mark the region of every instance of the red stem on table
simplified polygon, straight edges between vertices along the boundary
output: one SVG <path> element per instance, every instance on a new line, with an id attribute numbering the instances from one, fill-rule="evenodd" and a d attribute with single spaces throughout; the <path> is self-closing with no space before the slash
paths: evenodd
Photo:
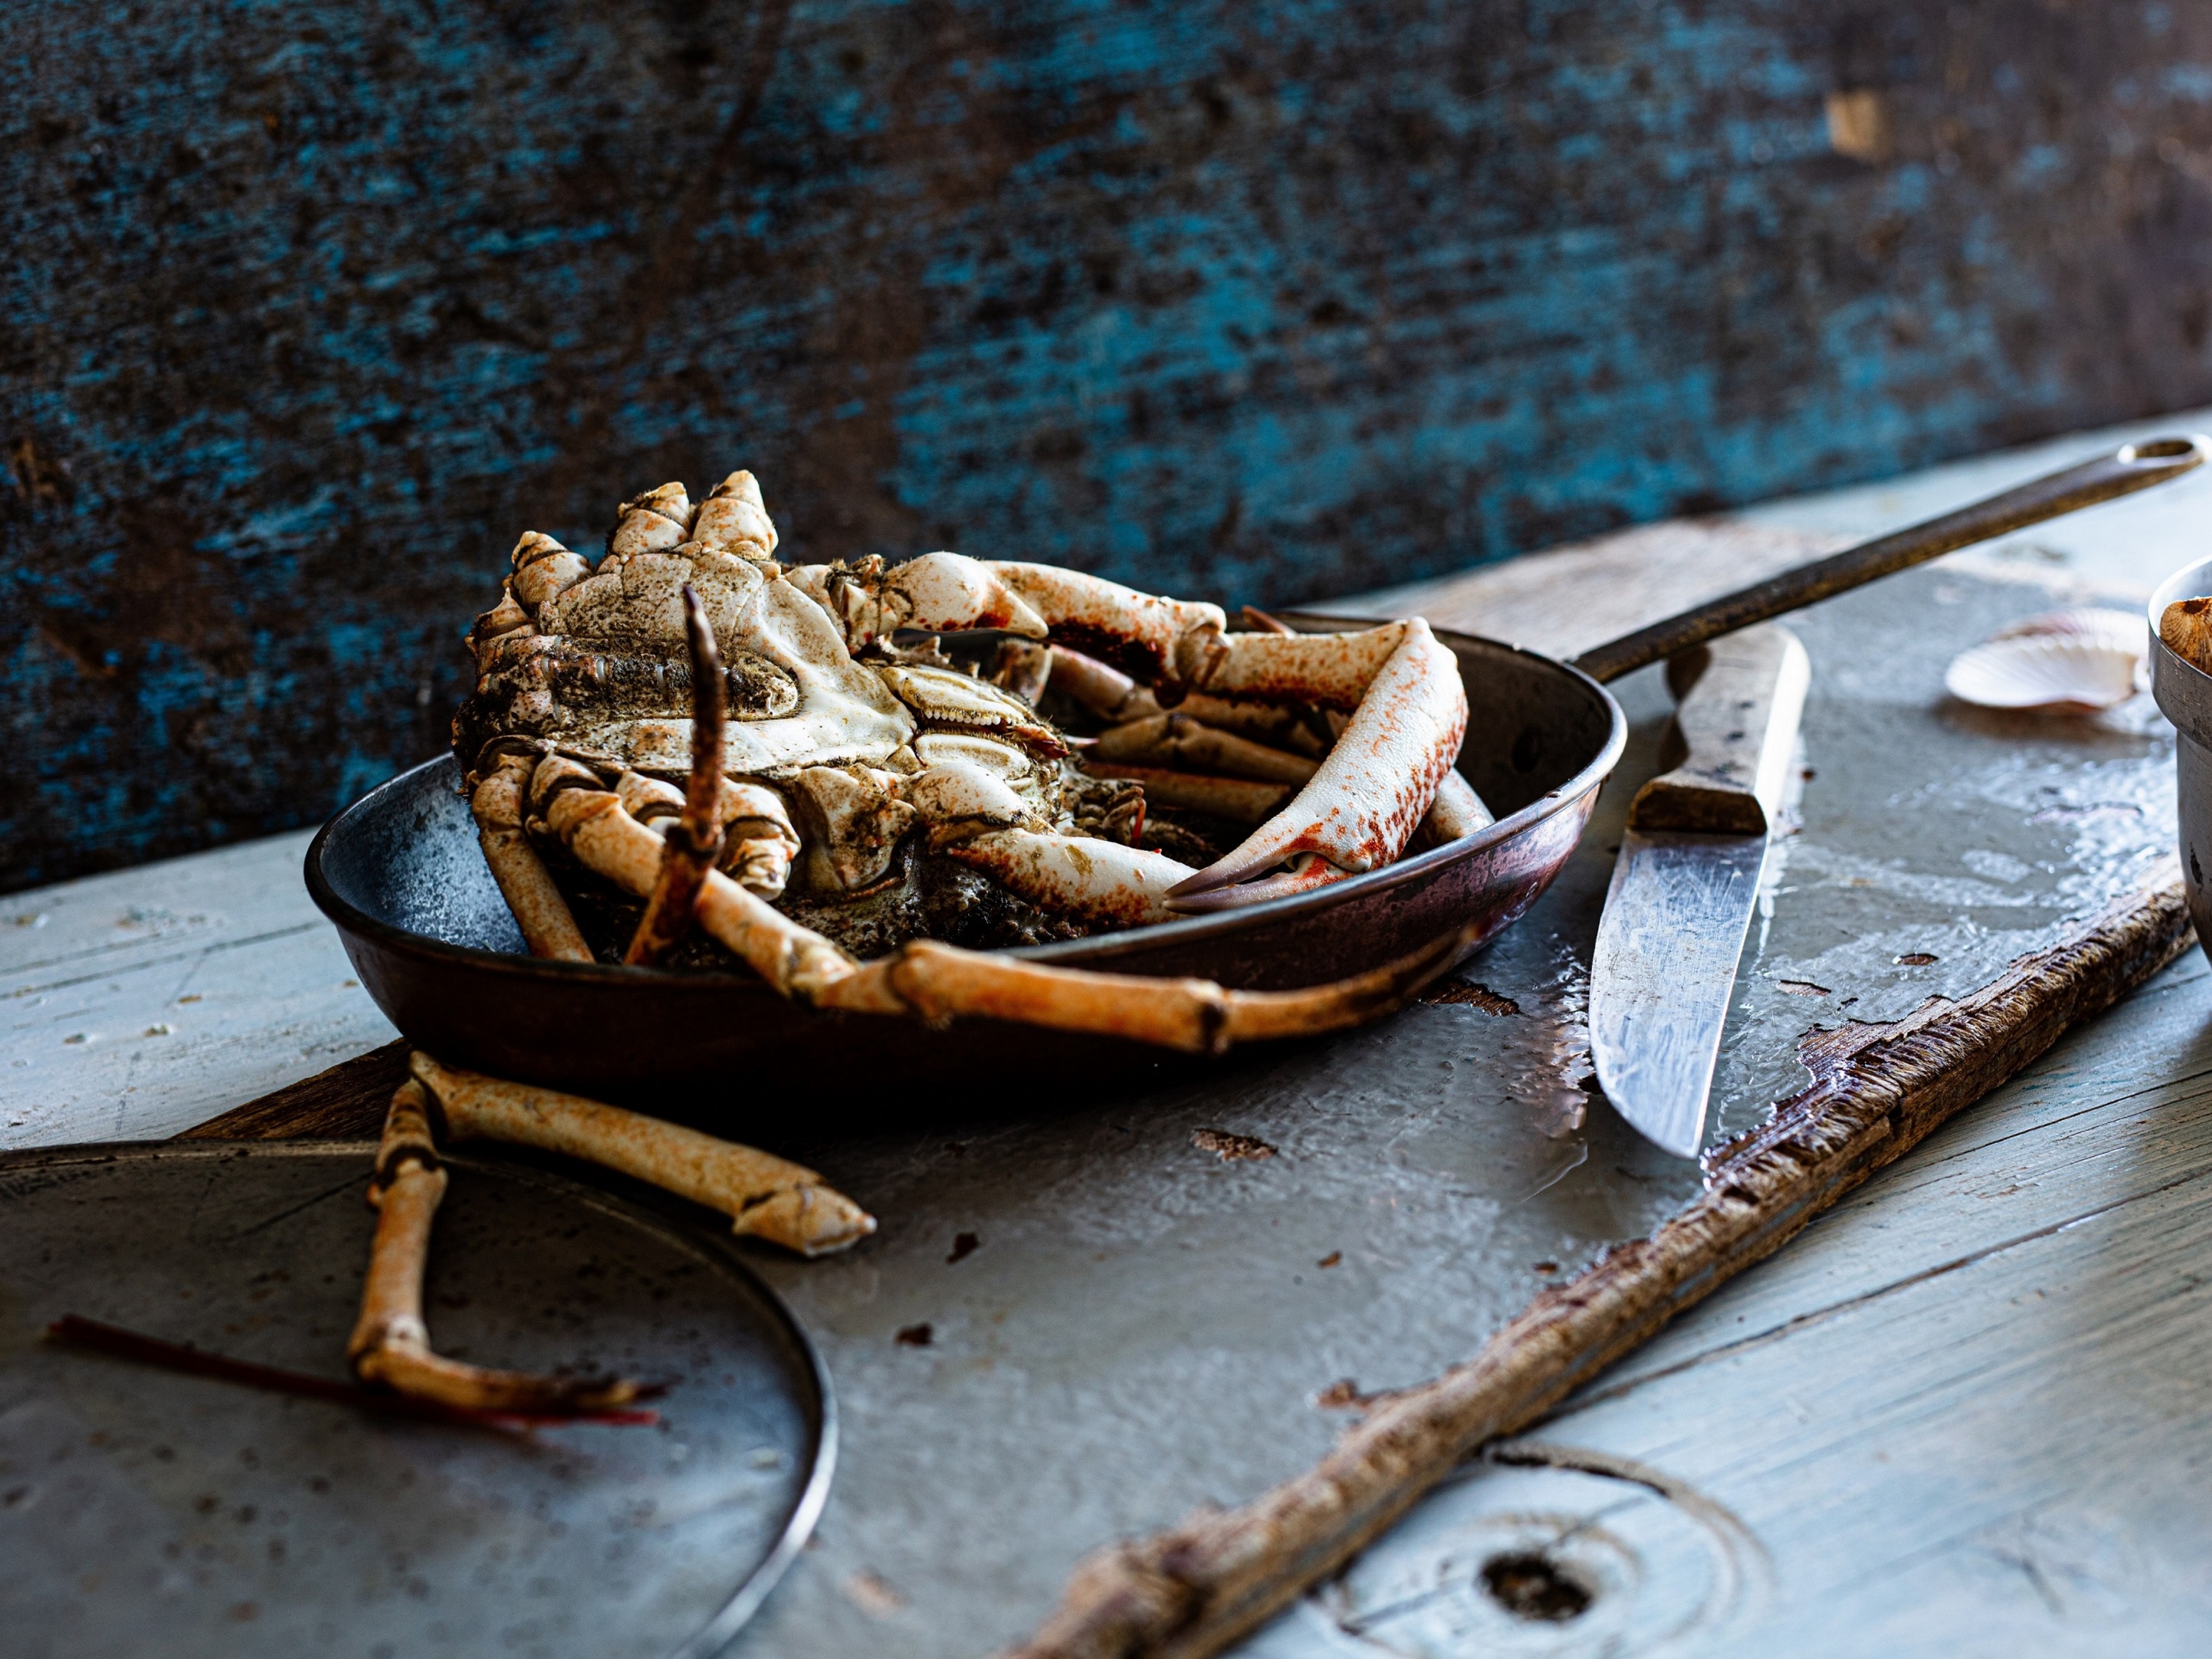
<path id="1" fill-rule="evenodd" d="M 554 1413 L 520 1413 L 479 1411 L 399 1395 L 372 1391 L 355 1384 L 226 1357 L 74 1315 L 64 1315 L 46 1328 L 47 1340 L 84 1347 L 177 1371 L 338 1403 L 368 1411 L 414 1417 L 509 1433 L 542 1425 L 577 1423 L 623 1426 L 648 1426 L 659 1421 L 657 1411 L 615 1410 Z"/>

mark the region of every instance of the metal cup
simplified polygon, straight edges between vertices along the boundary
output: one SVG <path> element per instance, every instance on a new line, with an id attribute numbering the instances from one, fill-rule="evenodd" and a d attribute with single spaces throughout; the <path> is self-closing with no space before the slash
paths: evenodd
<path id="1" fill-rule="evenodd" d="M 2157 705 L 2176 728 L 2179 850 L 2187 902 L 2199 940 L 2212 955 L 2212 902 L 2207 902 L 2206 872 L 2212 869 L 2212 678 L 2167 647 L 2159 637 L 2159 623 L 2166 608 L 2176 600 L 2212 594 L 2212 559 L 2204 560 L 2174 573 L 2156 589 L 2148 611 L 2152 689 Z"/>

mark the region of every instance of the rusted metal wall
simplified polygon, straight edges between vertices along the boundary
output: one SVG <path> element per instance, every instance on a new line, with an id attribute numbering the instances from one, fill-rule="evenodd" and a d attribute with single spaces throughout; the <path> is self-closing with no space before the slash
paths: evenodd
<path id="1" fill-rule="evenodd" d="M 177 0 L 123 9 L 23 0 L 0 11 L 0 445 L 6 702 L 13 749 L 0 884 L 17 885 L 312 820 L 439 744 L 465 667 L 457 640 L 525 526 L 589 544 L 629 489 L 751 466 L 798 556 L 958 549 L 1060 560 L 1176 592 L 1274 604 L 1425 574 L 1623 523 L 1887 471 L 2066 427 L 2212 398 L 2212 11 L 2130 0 L 1838 4 L 1794 0 L 1446 0 L 1391 5 L 1299 0 L 819 0 L 819 3 L 448 0 Z"/>

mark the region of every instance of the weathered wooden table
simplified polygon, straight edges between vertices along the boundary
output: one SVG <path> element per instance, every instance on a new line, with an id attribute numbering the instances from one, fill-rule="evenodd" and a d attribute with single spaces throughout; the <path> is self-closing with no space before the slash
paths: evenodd
<path id="1" fill-rule="evenodd" d="M 981 1653 L 1034 1628 L 1084 1549 L 1172 1523 L 1199 1502 L 1237 1503 L 1322 1453 L 1363 1395 L 1415 1382 L 1471 1352 L 1541 1286 L 1659 1224 L 1698 1194 L 1697 1172 L 1643 1148 L 1580 1088 L 1584 970 L 1622 799 L 1652 760 L 1667 705 L 1649 674 L 1618 687 L 1638 735 L 1589 842 L 1551 896 L 1440 994 L 1380 1028 L 1075 1108 L 917 1101 L 915 1133 L 855 1141 L 812 1129 L 797 1105 L 788 1145 L 876 1210 L 884 1231 L 848 1259 L 758 1262 L 823 1343 L 846 1415 L 847 1454 L 821 1535 L 739 1647 L 756 1654 Z M 1248 1642 L 1249 1656 L 1636 1652 L 1682 1637 L 1692 1651 L 2185 1651 L 2212 1623 L 2212 1501 L 2197 1469 L 2212 1450 L 2199 1287 L 2212 1275 L 2212 988 L 2194 950 L 1848 1199 L 1777 1259 L 1734 1282 L 1517 1439 L 1449 1481 L 1356 1565 Z M 2007 620 L 2075 599 L 2129 603 L 2200 549 L 2212 483 L 2196 480 L 1969 553 L 1813 611 L 1804 820 L 1744 968 L 1719 1085 L 1717 1137 L 1742 1133 L 1805 1080 L 1798 1041 L 1814 1027 L 1901 1020 L 1932 996 L 1964 997 L 2155 874 L 2171 837 L 2171 737 L 2146 699 L 2094 722 L 1987 719 L 1941 701 L 1947 654 Z M 12 1007 L 0 1145 L 167 1136 L 392 1039 L 300 885 L 296 835 L 0 900 L 0 969 Z M 1730 519 L 1647 531 L 1360 604 L 1566 649 L 1826 546 L 1952 505 L 2103 441 L 2091 436 Z M 1571 1569 L 1516 1579 L 1522 1557 Z"/>

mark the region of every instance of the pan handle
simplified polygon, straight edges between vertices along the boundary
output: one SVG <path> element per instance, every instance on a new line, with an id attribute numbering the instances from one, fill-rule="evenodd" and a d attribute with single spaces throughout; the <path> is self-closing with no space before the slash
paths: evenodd
<path id="1" fill-rule="evenodd" d="M 1571 665 L 1605 683 L 1711 639 L 1806 606 L 1936 556 L 2055 517 L 2160 483 L 2195 469 L 2212 455 L 2212 438 L 2193 434 L 2144 441 L 2045 476 L 1949 514 L 1873 540 L 1715 599 L 1582 653 Z"/>

